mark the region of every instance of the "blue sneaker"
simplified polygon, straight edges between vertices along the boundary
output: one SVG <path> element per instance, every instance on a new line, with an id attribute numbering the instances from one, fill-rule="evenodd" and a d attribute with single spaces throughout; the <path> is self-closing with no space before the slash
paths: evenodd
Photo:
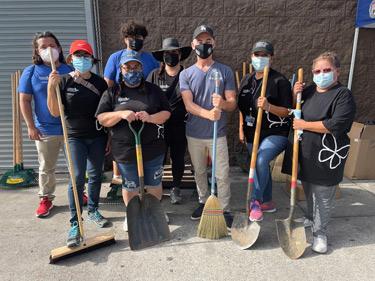
<path id="1" fill-rule="evenodd" d="M 109 223 L 109 221 L 102 216 L 96 208 L 94 211 L 88 212 L 88 220 L 96 224 L 98 227 L 102 228 L 108 225 Z"/>
<path id="2" fill-rule="evenodd" d="M 77 220 L 76 222 L 75 220 L 72 224 L 68 234 L 67 242 L 67 247 L 75 247 L 79 246 L 81 238 L 79 228 Z"/>

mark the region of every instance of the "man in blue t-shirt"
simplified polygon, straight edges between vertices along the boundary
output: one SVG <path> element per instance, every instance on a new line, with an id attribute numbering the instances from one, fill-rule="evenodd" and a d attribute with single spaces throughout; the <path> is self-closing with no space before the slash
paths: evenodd
<path id="1" fill-rule="evenodd" d="M 151 71 L 159 67 L 158 61 L 153 57 L 151 53 L 140 51 L 143 47 L 143 43 L 148 34 L 146 27 L 131 20 L 125 23 L 121 27 L 121 32 L 125 46 L 125 49 L 120 50 L 112 54 L 109 58 L 105 67 L 104 74 L 104 78 L 109 86 L 107 87 L 112 87 L 114 84 L 119 82 L 120 76 L 120 63 L 121 57 L 125 56 L 127 51 L 132 50 L 138 52 L 139 59 L 142 63 L 143 67 L 143 76 L 145 80 Z M 121 176 L 119 171 L 115 162 L 113 160 L 113 178 L 112 183 L 121 184 Z"/>
<path id="2" fill-rule="evenodd" d="M 218 189 L 218 197 L 224 210 L 224 216 L 229 229 L 232 223 L 232 217 L 229 206 L 230 196 L 229 167 L 229 161 L 226 134 L 226 127 L 227 113 L 236 109 L 236 97 L 234 77 L 232 70 L 227 66 L 213 60 L 212 55 L 215 45 L 215 39 L 213 31 L 209 26 L 201 25 L 195 29 L 193 36 L 192 47 L 197 56 L 197 62 L 190 67 L 182 71 L 180 75 L 180 86 L 181 92 L 185 106 L 189 114 L 186 124 L 186 134 L 188 143 L 188 147 L 194 169 L 199 198 L 200 205 L 192 214 L 191 219 L 196 220 L 200 219 L 204 206 L 204 204 L 208 197 L 207 170 L 207 149 L 212 156 L 213 131 L 214 121 L 218 121 L 217 147 L 216 162 L 216 177 Z M 219 74 L 220 80 L 219 93 L 215 93 L 215 75 Z"/>
<path id="3" fill-rule="evenodd" d="M 59 74 L 66 74 L 73 70 L 65 62 L 60 43 L 52 33 L 48 32 L 42 33 L 37 33 L 33 39 L 33 64 L 25 68 L 20 79 L 19 87 L 20 101 L 20 108 L 28 129 L 28 135 L 31 140 L 35 140 L 38 153 L 39 167 L 39 192 L 40 202 L 36 214 L 37 217 L 47 217 L 53 206 L 52 202 L 56 185 L 55 176 L 55 169 L 58 156 L 60 150 L 63 146 L 62 128 L 60 118 L 53 117 L 49 112 L 47 105 L 47 92 L 48 78 L 51 71 L 50 60 L 48 51 L 48 47 L 51 47 L 54 60 Z M 31 102 L 34 101 L 34 110 L 33 112 Z"/>

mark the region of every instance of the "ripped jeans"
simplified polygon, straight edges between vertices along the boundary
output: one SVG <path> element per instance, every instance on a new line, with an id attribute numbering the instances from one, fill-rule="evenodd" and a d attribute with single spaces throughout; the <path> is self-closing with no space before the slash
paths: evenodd
<path id="1" fill-rule="evenodd" d="M 163 168 L 164 154 L 161 154 L 153 159 L 148 161 L 143 162 L 144 172 L 144 183 L 147 188 L 160 188 L 162 180 L 163 172 Z M 129 162 L 127 163 L 118 163 L 118 168 L 121 174 L 123 181 L 122 188 L 130 192 L 139 191 L 139 179 L 137 167 L 137 162 Z"/>

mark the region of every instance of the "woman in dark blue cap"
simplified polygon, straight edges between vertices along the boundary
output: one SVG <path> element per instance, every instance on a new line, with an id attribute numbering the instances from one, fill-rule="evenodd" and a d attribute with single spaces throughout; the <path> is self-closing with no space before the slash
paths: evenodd
<path id="1" fill-rule="evenodd" d="M 186 150 L 187 144 L 185 132 L 185 121 L 187 113 L 182 99 L 178 81 L 179 81 L 179 76 L 184 67 L 180 63 L 190 55 L 192 48 L 190 47 L 180 47 L 178 40 L 174 38 L 166 38 L 163 41 L 161 50 L 152 52 L 153 56 L 160 62 L 160 69 L 156 69 L 150 73 L 147 79 L 150 82 L 159 86 L 166 95 L 171 109 L 171 117 L 165 124 L 164 130 L 166 143 L 170 150 L 170 155 L 172 163 L 173 186 L 170 193 L 171 203 L 176 205 L 182 201 L 180 190 L 181 181 L 183 176 L 185 164 L 184 158 Z"/>

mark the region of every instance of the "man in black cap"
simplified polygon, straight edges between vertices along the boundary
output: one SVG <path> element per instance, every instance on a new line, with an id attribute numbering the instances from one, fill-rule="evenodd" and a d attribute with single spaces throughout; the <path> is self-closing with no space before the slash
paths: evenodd
<path id="1" fill-rule="evenodd" d="M 162 49 L 157 51 L 151 52 L 155 59 L 160 62 L 160 68 L 153 71 L 148 76 L 147 81 L 158 85 L 166 95 L 171 109 L 171 116 L 168 121 L 164 124 L 164 135 L 167 146 L 170 150 L 170 157 L 172 161 L 172 166 L 173 186 L 170 192 L 171 204 L 178 204 L 182 202 L 180 187 L 185 167 L 185 155 L 187 144 L 185 132 L 186 109 L 182 100 L 179 84 L 179 77 L 183 68 L 180 62 L 186 59 L 190 54 L 192 49 L 190 46 L 180 47 L 178 40 L 174 38 L 165 38 L 162 43 Z"/>
<path id="2" fill-rule="evenodd" d="M 271 65 L 274 53 L 274 49 L 271 43 L 264 40 L 255 43 L 252 49 L 251 61 L 254 69 L 254 73 L 246 75 L 241 83 L 239 91 L 238 105 L 243 122 L 239 126 L 240 141 L 246 142 L 250 154 L 251 153 L 255 130 L 258 108 L 264 109 L 260 139 L 260 145 L 258 151 L 253 193 L 251 197 L 250 214 L 249 219 L 252 221 L 261 221 L 263 218 L 263 212 L 276 212 L 276 207 L 272 199 L 272 181 L 269 163 L 286 148 L 288 140 L 287 138 L 290 127 L 289 112 L 292 105 L 292 100 L 291 87 L 287 78 L 275 70 L 271 68 L 269 73 L 267 85 L 266 97 L 262 98 L 260 95 L 264 68 Z"/>
<path id="3" fill-rule="evenodd" d="M 196 220 L 200 219 L 207 198 L 209 194 L 207 180 L 207 149 L 212 154 L 214 120 L 218 122 L 216 165 L 216 177 L 218 189 L 218 198 L 224 210 L 224 216 L 229 229 L 232 223 L 232 217 L 230 213 L 229 203 L 230 199 L 229 162 L 226 134 L 226 113 L 235 110 L 236 106 L 236 97 L 234 77 L 232 70 L 227 66 L 213 60 L 212 55 L 215 48 L 215 39 L 213 29 L 206 25 L 201 25 L 195 29 L 193 35 L 192 48 L 197 56 L 197 60 L 195 64 L 181 72 L 180 79 L 180 86 L 182 97 L 189 115 L 186 124 L 186 133 L 189 151 L 194 168 L 200 206 L 191 214 L 191 219 Z M 215 83 L 213 76 L 218 73 L 221 78 L 219 92 L 215 94 Z"/>

